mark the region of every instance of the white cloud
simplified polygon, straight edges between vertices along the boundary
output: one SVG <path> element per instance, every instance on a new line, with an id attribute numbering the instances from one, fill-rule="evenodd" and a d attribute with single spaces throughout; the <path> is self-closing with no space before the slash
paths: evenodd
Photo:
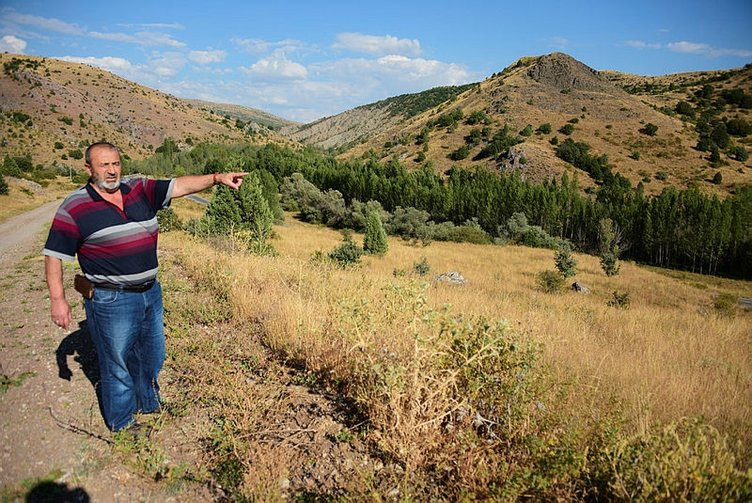
<path id="1" fill-rule="evenodd" d="M 155 29 L 173 29 L 182 30 L 186 28 L 180 23 L 148 23 L 130 24 L 122 23 L 117 25 L 118 26 L 129 28 L 148 29 L 146 30 Z"/>
<path id="2" fill-rule="evenodd" d="M 104 69 L 125 78 L 145 85 L 162 87 L 164 79 L 173 77 L 179 73 L 185 65 L 186 61 L 182 54 L 172 52 L 155 54 L 144 64 L 133 64 L 129 60 L 118 57 L 84 57 L 66 56 L 59 59 L 72 62 L 87 64 Z"/>
<path id="3" fill-rule="evenodd" d="M 640 49 L 644 49 L 649 48 L 654 49 L 658 49 L 662 47 L 660 43 L 649 43 L 644 41 L 638 40 L 627 40 L 624 45 L 635 48 Z"/>
<path id="4" fill-rule="evenodd" d="M 752 51 L 744 49 L 733 49 L 717 48 L 705 43 L 697 43 L 685 41 L 680 41 L 667 44 L 667 48 L 673 52 L 704 55 L 710 57 L 719 57 L 730 56 L 742 58 L 747 58 L 752 57 Z"/>
<path id="5" fill-rule="evenodd" d="M 692 53 L 701 54 L 706 53 L 710 50 L 710 46 L 707 44 L 695 43 L 684 41 L 680 41 L 667 44 L 668 49 L 673 52 L 686 53 Z"/>
<path id="6" fill-rule="evenodd" d="M 269 56 L 259 60 L 248 68 L 243 69 L 250 75 L 264 79 L 305 79 L 308 75 L 308 71 L 302 64 L 292 61 L 287 58 L 282 50 L 278 50 Z"/>
<path id="7" fill-rule="evenodd" d="M 162 78 L 175 76 L 184 66 L 186 64 L 186 60 L 182 54 L 173 52 L 154 55 L 148 62 L 146 68 L 150 68 L 153 73 Z"/>
<path id="8" fill-rule="evenodd" d="M 233 38 L 231 41 L 243 49 L 248 52 L 255 53 L 259 54 L 267 52 L 271 46 L 270 42 L 259 39 L 253 39 Z"/>
<path id="9" fill-rule="evenodd" d="M 93 57 L 83 57 L 66 56 L 59 58 L 62 60 L 77 63 L 86 64 L 104 69 L 111 72 L 121 74 L 128 73 L 135 68 L 129 61 L 123 58 L 115 57 L 103 57 L 99 58 Z"/>
<path id="10" fill-rule="evenodd" d="M 262 54 L 271 51 L 280 51 L 286 54 L 295 53 L 307 53 L 316 52 L 319 50 L 314 46 L 295 39 L 285 39 L 274 42 L 260 39 L 235 37 L 230 40 L 246 52 L 257 54 Z"/>
<path id="11" fill-rule="evenodd" d="M 0 51 L 5 51 L 13 53 L 23 53 L 28 43 L 24 40 L 12 35 L 5 35 L 0 40 Z"/>
<path id="12" fill-rule="evenodd" d="M 92 31 L 87 34 L 91 37 L 98 39 L 129 43 L 147 46 L 158 46 L 163 45 L 178 48 L 185 47 L 186 44 L 176 40 L 170 36 L 165 34 L 153 32 L 138 32 L 132 35 L 124 33 L 105 33 Z"/>
<path id="13" fill-rule="evenodd" d="M 79 35 L 84 33 L 84 29 L 75 24 L 65 22 L 55 18 L 49 18 L 19 13 L 11 9 L 7 8 L 2 10 L 2 14 L 6 21 L 12 22 L 17 24 L 29 26 L 71 35 Z"/>
<path id="14" fill-rule="evenodd" d="M 357 33 L 340 33 L 332 47 L 336 49 L 343 49 L 356 52 L 361 52 L 379 55 L 395 54 L 417 56 L 421 54 L 420 42 L 416 39 L 401 39 L 390 35 L 380 36 Z"/>
<path id="15" fill-rule="evenodd" d="M 222 50 L 209 50 L 205 51 L 190 51 L 188 56 L 191 61 L 201 64 L 205 64 L 222 62 L 226 56 L 226 52 Z"/>

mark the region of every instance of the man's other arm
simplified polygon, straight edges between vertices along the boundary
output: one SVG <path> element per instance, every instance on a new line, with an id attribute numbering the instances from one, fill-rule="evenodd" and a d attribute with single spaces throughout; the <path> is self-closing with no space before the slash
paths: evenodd
<path id="1" fill-rule="evenodd" d="M 70 307 L 65 297 L 65 292 L 63 284 L 63 273 L 62 260 L 58 258 L 49 256 L 45 256 L 45 272 L 49 293 L 51 305 L 51 316 L 54 323 L 67 330 L 72 320 L 72 315 Z"/>
<path id="2" fill-rule="evenodd" d="M 222 184 L 234 189 L 238 189 L 242 183 L 243 179 L 248 173 L 220 173 L 204 175 L 189 175 L 176 178 L 172 196 L 174 198 L 180 197 L 207 189 L 217 184 Z"/>

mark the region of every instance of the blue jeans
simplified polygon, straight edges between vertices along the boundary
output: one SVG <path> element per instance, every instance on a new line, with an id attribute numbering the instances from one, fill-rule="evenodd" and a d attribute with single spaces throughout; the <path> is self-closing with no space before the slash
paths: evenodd
<path id="1" fill-rule="evenodd" d="M 131 425 L 135 412 L 154 412 L 160 405 L 157 377 L 163 365 L 165 354 L 165 342 L 163 326 L 163 310 L 161 285 L 157 282 L 147 292 L 96 289 L 93 298 L 85 301 L 88 328 L 97 353 L 100 370 L 100 387 L 102 408 L 106 424 L 114 432 Z"/>

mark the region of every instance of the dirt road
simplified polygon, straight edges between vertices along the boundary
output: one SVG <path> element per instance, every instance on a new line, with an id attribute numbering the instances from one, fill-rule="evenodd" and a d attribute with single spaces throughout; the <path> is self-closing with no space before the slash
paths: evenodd
<path id="1" fill-rule="evenodd" d="M 0 500 L 5 501 L 62 501 L 120 501 L 163 501 L 173 499 L 125 466 L 113 451 L 110 434 L 102 421 L 95 389 L 98 376 L 96 357 L 87 333 L 79 328 L 85 317 L 79 296 L 70 287 L 66 294 L 73 310 L 74 324 L 69 332 L 57 327 L 51 323 L 42 254 L 44 232 L 60 202 L 56 201 L 0 223 L 0 366 Z M 184 494 L 180 496 L 195 501 L 195 495 Z M 72 270 L 66 270 L 66 279 L 72 278 Z"/>

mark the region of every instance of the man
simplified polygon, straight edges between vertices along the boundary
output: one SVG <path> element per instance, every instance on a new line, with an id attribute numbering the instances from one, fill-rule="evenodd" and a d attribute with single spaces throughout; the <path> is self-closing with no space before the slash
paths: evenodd
<path id="1" fill-rule="evenodd" d="M 55 215 L 43 252 L 53 323 L 66 330 L 72 321 L 71 309 L 66 299 L 63 283 L 62 260 L 73 260 L 77 254 L 82 273 L 93 285 L 93 296 L 84 300 L 88 328 L 97 352 L 100 370 L 100 391 L 105 422 L 112 431 L 134 426 L 134 414 L 155 412 L 160 408 L 158 377 L 165 355 L 162 296 L 157 276 L 157 211 L 169 205 L 171 199 L 200 191 L 220 183 L 234 189 L 240 186 L 246 173 L 222 173 L 179 177 L 171 180 L 156 180 L 137 178 L 121 181 L 121 156 L 113 144 L 101 142 L 90 145 L 85 154 L 85 166 L 90 175 L 89 183 L 66 197 Z"/>

